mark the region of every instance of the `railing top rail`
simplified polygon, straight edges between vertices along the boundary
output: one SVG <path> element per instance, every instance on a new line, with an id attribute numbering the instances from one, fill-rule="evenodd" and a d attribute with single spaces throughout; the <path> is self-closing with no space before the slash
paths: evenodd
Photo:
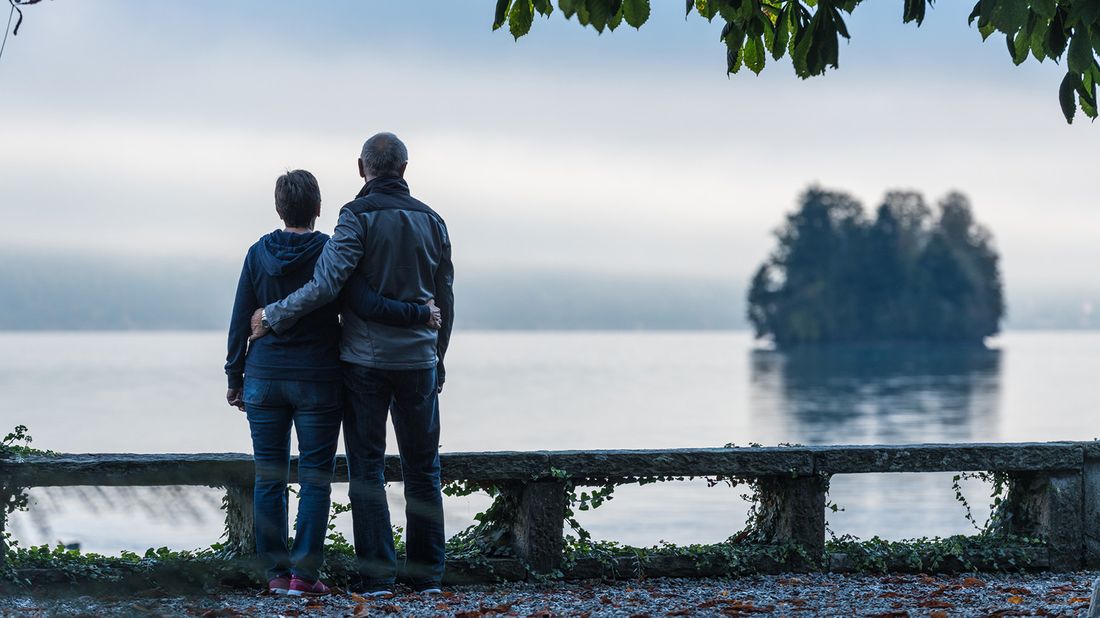
<path id="1" fill-rule="evenodd" d="M 1079 470 L 1087 459 L 1100 459 L 1100 444 L 1093 442 L 1049 442 L 1041 443 L 990 443 L 758 447 L 610 450 L 455 452 L 440 455 L 444 480 L 504 481 L 549 478 L 556 474 L 575 479 L 607 479 L 654 476 L 690 476 L 725 475 L 746 477 L 887 472 Z M 0 460 L 0 483 L 20 487 L 80 485 L 191 485 L 226 486 L 249 484 L 253 472 L 251 455 L 240 453 L 203 453 L 195 454 L 61 454 Z M 386 480 L 400 481 L 400 461 L 396 456 L 386 456 Z M 335 480 L 347 479 L 347 461 L 342 455 L 338 458 Z"/>

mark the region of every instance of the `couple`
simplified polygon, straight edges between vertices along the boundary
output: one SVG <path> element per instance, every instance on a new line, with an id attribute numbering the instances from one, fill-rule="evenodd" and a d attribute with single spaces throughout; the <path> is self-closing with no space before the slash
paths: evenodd
<path id="1" fill-rule="evenodd" d="M 256 476 L 254 502 L 256 553 L 266 565 L 270 591 L 294 595 L 327 593 L 328 588 L 319 580 L 330 507 L 330 489 L 341 422 L 347 454 L 358 581 L 352 588 L 363 594 L 388 595 L 395 588 L 396 557 L 385 490 L 384 461 L 387 416 L 390 412 L 399 447 L 407 508 L 405 573 L 414 590 L 438 593 L 444 566 L 444 524 L 440 481 L 438 396 L 445 379 L 443 362 L 453 322 L 453 271 L 447 225 L 432 209 L 412 197 L 403 178 L 408 159 L 406 146 L 392 133 L 380 133 L 365 141 L 359 161 L 359 172 L 366 183 L 358 195 L 341 209 L 333 237 L 313 230 L 322 203 L 316 178 L 305 170 L 290 171 L 275 182 L 275 208 L 285 227 L 267 234 L 249 249 L 238 285 L 228 339 L 228 403 L 247 413 L 253 444 Z M 287 490 L 292 425 L 299 442 L 299 503 L 293 549 L 288 551 Z"/>

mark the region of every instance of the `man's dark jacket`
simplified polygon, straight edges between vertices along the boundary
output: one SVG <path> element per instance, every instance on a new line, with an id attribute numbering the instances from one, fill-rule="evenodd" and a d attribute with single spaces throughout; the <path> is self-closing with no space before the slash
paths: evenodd
<path id="1" fill-rule="evenodd" d="M 396 327 L 365 320 L 349 311 L 344 313 L 340 356 L 343 361 L 367 367 L 392 370 L 438 368 L 440 385 L 445 378 L 443 363 L 453 324 L 453 270 L 450 241 L 444 220 L 429 207 L 411 196 L 406 181 L 396 177 L 381 177 L 369 181 L 354 200 L 342 207 L 334 233 L 318 260 L 312 280 L 284 299 L 266 306 L 266 317 L 275 333 L 282 333 L 292 328 L 297 320 L 337 298 L 350 277 L 359 277 L 386 298 L 422 304 L 433 298 L 442 312 L 443 326 L 438 332 L 426 326 Z"/>

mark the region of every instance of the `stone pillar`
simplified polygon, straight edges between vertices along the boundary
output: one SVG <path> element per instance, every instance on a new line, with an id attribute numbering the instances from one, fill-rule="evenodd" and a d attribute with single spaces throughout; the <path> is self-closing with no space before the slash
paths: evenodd
<path id="1" fill-rule="evenodd" d="M 1085 547 L 1085 563 L 1090 568 L 1095 568 L 1100 565 L 1100 460 L 1086 458 L 1083 470 L 1083 531 Z"/>
<path id="2" fill-rule="evenodd" d="M 0 570 L 3 570 L 6 566 L 8 547 L 5 537 L 6 525 L 8 514 L 7 508 L 12 496 L 11 490 L 3 486 L 0 486 Z"/>
<path id="3" fill-rule="evenodd" d="M 543 574 L 549 573 L 560 567 L 563 558 L 564 544 L 563 530 L 566 506 L 566 490 L 563 482 L 553 480 L 524 483 L 513 489 L 517 500 L 514 519 L 511 524 L 510 534 L 513 553 L 536 573 Z"/>
<path id="4" fill-rule="evenodd" d="M 1085 559 L 1084 507 L 1083 474 L 1077 471 L 1010 472 L 1009 494 L 997 514 L 997 531 L 1022 536 L 1040 538 L 1047 542 L 1050 558 L 1050 569 L 1056 571 L 1066 571 L 1080 568 Z"/>
<path id="5" fill-rule="evenodd" d="M 827 478 L 816 476 L 801 476 L 797 477 L 762 477 L 759 482 L 760 493 L 759 516 L 757 523 L 760 528 L 755 536 L 760 541 L 777 544 L 794 543 L 802 547 L 814 564 L 804 566 L 813 567 L 822 560 L 825 547 L 825 511 Z"/>
<path id="6" fill-rule="evenodd" d="M 234 556 L 251 556 L 255 554 L 254 501 L 253 494 L 255 488 L 251 485 L 226 487 L 226 493 L 225 506 L 226 514 L 227 554 Z"/>

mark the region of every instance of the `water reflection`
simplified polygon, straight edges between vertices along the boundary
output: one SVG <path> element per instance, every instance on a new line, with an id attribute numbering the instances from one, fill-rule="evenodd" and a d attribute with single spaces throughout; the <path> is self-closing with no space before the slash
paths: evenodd
<path id="1" fill-rule="evenodd" d="M 973 347 L 904 345 L 856 345 L 837 347 L 816 347 L 782 351 L 759 349 L 751 351 L 751 399 L 754 421 L 775 427 L 783 434 L 782 440 L 806 444 L 907 443 L 949 441 L 983 441 L 995 438 L 1001 390 L 1001 350 Z"/>

